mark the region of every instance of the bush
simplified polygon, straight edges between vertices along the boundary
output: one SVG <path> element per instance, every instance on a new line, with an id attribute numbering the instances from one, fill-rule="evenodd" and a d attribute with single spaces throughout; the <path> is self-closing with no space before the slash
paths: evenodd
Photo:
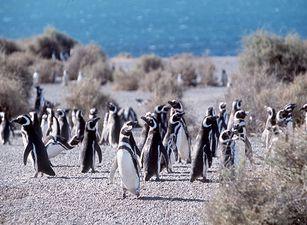
<path id="1" fill-rule="evenodd" d="M 259 225 L 266 224 L 270 225 L 307 224 L 307 208 L 306 191 L 305 187 L 306 183 L 306 172 L 307 154 L 306 150 L 307 142 L 307 134 L 298 134 L 292 144 L 280 140 L 275 149 L 276 154 L 268 161 L 262 161 L 261 165 L 263 170 L 257 172 L 253 171 L 243 173 L 238 177 L 232 181 L 225 178 L 219 187 L 219 189 L 210 202 L 206 205 L 204 210 L 206 219 L 209 223 L 222 225 L 233 224 L 252 224 Z"/>
<path id="2" fill-rule="evenodd" d="M 76 41 L 67 35 L 63 33 L 58 31 L 54 28 L 50 27 L 47 27 L 44 31 L 44 32 L 41 36 L 35 37 L 33 38 L 32 43 L 30 43 L 28 47 L 31 52 L 40 57 L 48 59 L 51 59 L 53 54 L 55 54 L 56 59 L 60 59 L 60 54 L 63 50 L 64 51 L 69 53 L 70 51 L 77 43 Z"/>
<path id="3" fill-rule="evenodd" d="M 269 75 L 273 76 L 282 81 L 293 81 L 294 77 L 302 73 L 305 73 L 307 69 L 307 48 L 303 41 L 295 34 L 290 34 L 284 37 L 277 36 L 261 30 L 249 36 L 243 38 L 244 48 L 239 58 L 242 72 L 254 75 L 260 72 L 264 72 Z"/>
<path id="4" fill-rule="evenodd" d="M 79 72 L 82 71 L 86 77 L 91 77 L 100 80 L 103 84 L 106 80 L 110 80 L 112 75 L 112 71 L 109 65 L 108 65 L 106 56 L 98 46 L 93 44 L 89 44 L 91 45 L 83 46 L 77 45 L 71 52 L 71 56 L 65 64 L 66 69 L 71 79 L 76 80 Z"/>
<path id="5" fill-rule="evenodd" d="M 40 83 L 54 83 L 57 76 L 62 76 L 63 72 L 63 64 L 59 61 L 49 60 L 43 59 L 39 61 L 38 66 L 38 71 L 40 75 Z"/>
<path id="6" fill-rule="evenodd" d="M 17 52 L 21 51 L 21 49 L 19 45 L 13 41 L 4 39 L 0 39 L 0 52 L 5 53 L 3 54 L 9 55 L 15 52 Z"/>
<path id="7" fill-rule="evenodd" d="M 1 79 L 7 78 L 16 82 L 20 83 L 20 91 L 22 92 L 26 99 L 30 96 L 31 92 L 32 83 L 33 83 L 32 75 L 29 71 L 28 67 L 24 64 L 24 61 L 20 61 L 20 58 L 11 57 L 3 54 L 1 55 L 0 56 L 0 75 Z"/>
<path id="8" fill-rule="evenodd" d="M 88 113 L 91 108 L 95 107 L 100 111 L 105 111 L 106 106 L 105 108 L 107 102 L 110 101 L 110 98 L 102 93 L 100 89 L 100 84 L 94 81 L 89 79 L 86 79 L 76 84 L 75 86 L 71 87 L 70 94 L 66 99 L 68 104 L 71 108 L 79 108 L 83 110 L 84 112 Z"/>
<path id="9" fill-rule="evenodd" d="M 124 90 L 128 91 L 137 90 L 139 86 L 138 84 L 139 80 L 137 76 L 132 72 L 129 73 L 124 71 L 123 69 L 119 69 L 114 72 L 114 83 L 113 88 L 116 90 Z"/>
<path id="10" fill-rule="evenodd" d="M 143 55 L 138 61 L 136 66 L 137 70 L 139 70 L 143 73 L 148 73 L 155 70 L 163 69 L 164 67 L 164 65 L 162 59 L 154 55 Z"/>

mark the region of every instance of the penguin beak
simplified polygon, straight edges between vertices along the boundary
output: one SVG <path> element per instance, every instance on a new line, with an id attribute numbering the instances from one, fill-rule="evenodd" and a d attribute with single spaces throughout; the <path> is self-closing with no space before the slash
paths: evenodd
<path id="1" fill-rule="evenodd" d="M 172 101 L 168 101 L 168 103 L 170 106 L 174 106 L 174 102 Z"/>
<path id="2" fill-rule="evenodd" d="M 100 117 L 97 117 L 93 119 L 93 123 L 96 124 L 100 119 Z"/>
<path id="3" fill-rule="evenodd" d="M 16 118 L 10 121 L 12 123 L 19 123 L 20 125 L 20 119 Z"/>
<path id="4" fill-rule="evenodd" d="M 148 119 L 146 117 L 142 116 L 141 119 L 147 123 L 148 123 Z"/>

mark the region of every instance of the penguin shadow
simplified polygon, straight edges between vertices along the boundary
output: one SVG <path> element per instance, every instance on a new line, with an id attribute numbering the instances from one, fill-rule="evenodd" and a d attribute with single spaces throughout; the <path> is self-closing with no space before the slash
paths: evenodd
<path id="1" fill-rule="evenodd" d="M 163 182 L 169 182 L 184 181 L 189 181 L 189 179 L 187 178 L 171 179 L 173 178 L 162 178 L 158 181 Z"/>
<path id="2" fill-rule="evenodd" d="M 78 165 L 53 165 L 53 167 L 58 168 L 75 168 L 80 166 Z"/>
<path id="3" fill-rule="evenodd" d="M 173 197 L 175 198 L 169 197 L 153 196 L 142 196 L 138 198 L 139 200 L 150 201 L 168 201 L 185 202 L 205 202 L 205 200 L 203 199 L 193 198 L 189 198 Z"/>
<path id="4" fill-rule="evenodd" d="M 109 179 L 106 177 L 91 177 L 85 176 L 87 177 L 79 176 L 81 177 L 75 176 L 70 177 L 64 176 L 55 176 L 53 177 L 51 176 L 46 177 L 49 179 L 58 179 L 73 180 L 83 180 L 87 179 L 100 180 Z"/>

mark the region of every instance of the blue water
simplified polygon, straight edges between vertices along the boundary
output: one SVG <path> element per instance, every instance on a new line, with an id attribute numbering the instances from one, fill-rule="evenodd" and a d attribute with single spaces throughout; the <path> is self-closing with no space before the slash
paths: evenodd
<path id="1" fill-rule="evenodd" d="M 82 43 L 94 42 L 99 44 L 109 56 L 113 56 L 122 52 L 128 52 L 135 56 L 147 53 L 153 53 L 163 56 L 167 56 L 184 52 L 190 52 L 195 54 L 226 55 L 235 55 L 240 51 L 242 35 L 249 34 L 257 29 L 262 28 L 283 35 L 289 32 L 297 32 L 302 38 L 307 38 L 307 0 L 88 0 L 0 0 L 0 37 L 16 39 L 23 38 L 38 34 L 48 25 L 54 26 L 70 35 Z"/>

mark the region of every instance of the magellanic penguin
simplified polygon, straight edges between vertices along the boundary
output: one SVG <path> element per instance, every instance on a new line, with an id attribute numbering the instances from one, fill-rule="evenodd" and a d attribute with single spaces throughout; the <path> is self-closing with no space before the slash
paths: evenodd
<path id="1" fill-rule="evenodd" d="M 12 120 L 12 122 L 22 125 L 22 129 L 23 135 L 25 135 L 27 141 L 23 159 L 24 164 L 26 165 L 27 161 L 27 159 L 30 153 L 33 161 L 33 165 L 35 170 L 35 174 L 34 177 L 37 177 L 38 173 L 44 173 L 51 176 L 55 176 L 55 173 L 52 168 L 44 145 L 42 141 L 38 136 L 33 127 L 32 122 L 29 116 L 27 115 L 22 115 L 15 118 L 17 119 Z"/>
<path id="2" fill-rule="evenodd" d="M 71 137 L 75 136 L 76 134 L 77 136 L 77 114 L 76 116 L 78 109 L 74 108 L 73 110 L 72 108 L 71 115 Z"/>
<path id="3" fill-rule="evenodd" d="M 149 116 L 147 117 L 141 117 L 141 119 L 145 121 L 149 126 L 149 132 L 144 146 L 141 155 L 141 161 L 142 167 L 144 171 L 144 175 L 145 181 L 148 181 L 151 177 L 156 176 L 156 180 L 159 180 L 159 176 L 161 169 L 161 165 L 162 161 L 165 168 L 168 164 L 168 157 L 162 142 L 157 121 L 155 117 L 153 116 Z"/>
<path id="4" fill-rule="evenodd" d="M 136 123 L 137 124 L 136 127 L 140 127 L 137 117 L 137 115 L 133 108 L 131 107 L 127 107 L 129 108 L 122 108 L 118 110 L 118 114 L 121 118 L 123 123 L 126 122 L 131 121 Z"/>
<path id="5" fill-rule="evenodd" d="M 43 135 L 40 122 L 39 123 L 38 115 L 36 111 L 31 112 L 29 113 L 30 115 L 33 127 L 38 136 L 38 137 L 42 139 L 43 137 Z"/>
<path id="6" fill-rule="evenodd" d="M 278 112 L 276 116 L 277 123 L 280 128 L 280 130 L 285 134 L 285 138 L 287 142 L 288 141 L 290 136 L 293 136 L 294 132 L 294 126 L 293 111 L 296 106 L 297 105 L 293 103 L 289 103 L 280 110 Z"/>
<path id="7" fill-rule="evenodd" d="M 98 117 L 98 112 L 97 108 L 91 108 L 89 114 L 89 119 L 94 119 L 94 118 Z M 100 140 L 99 129 L 99 125 L 97 121 L 96 126 L 96 136 L 98 141 Z"/>
<path id="8" fill-rule="evenodd" d="M 35 106 L 35 110 L 38 114 L 40 112 L 42 107 L 43 107 L 44 103 L 43 90 L 44 89 L 40 88 L 40 86 L 36 86 L 36 93 Z"/>
<path id="9" fill-rule="evenodd" d="M 145 121 L 143 127 L 141 131 L 141 136 L 138 144 L 138 148 L 140 151 L 141 153 L 143 148 L 143 147 L 145 144 L 149 131 L 149 126 Z M 145 115 L 145 117 L 147 117 L 151 115 L 151 112 L 147 112 Z"/>
<path id="10" fill-rule="evenodd" d="M 166 150 L 168 158 L 168 172 L 173 172 L 173 165 L 178 158 L 177 139 L 177 135 L 181 126 L 181 121 L 182 117 L 184 114 L 184 112 L 175 112 L 170 118 L 168 124 L 167 132 L 163 140 L 163 145 Z"/>
<path id="11" fill-rule="evenodd" d="M 219 140 L 219 147 L 221 150 L 221 163 L 224 168 L 231 169 L 234 164 L 234 158 L 233 153 L 234 155 L 234 150 L 235 140 L 234 142 L 233 137 L 234 133 L 232 131 L 228 130 L 224 130 L 220 135 Z"/>
<path id="12" fill-rule="evenodd" d="M 300 110 L 302 110 L 305 114 L 305 130 L 307 133 L 307 104 L 304 104 Z"/>
<path id="13" fill-rule="evenodd" d="M 47 132 L 48 128 L 48 118 L 47 114 L 43 114 L 41 118 L 40 127 L 41 127 L 42 135 L 42 139 L 45 139 L 46 137 Z"/>
<path id="14" fill-rule="evenodd" d="M 205 116 L 205 117 L 202 122 L 201 128 L 199 132 L 196 140 L 196 144 L 192 154 L 192 164 L 190 178 L 190 182 L 191 182 L 195 181 L 198 177 L 202 177 L 204 182 L 208 181 L 207 180 L 207 172 L 209 167 L 211 167 L 212 163 L 212 152 L 210 148 L 211 147 L 210 140 L 210 133 L 212 130 L 213 122 L 214 124 L 216 120 L 217 119 L 212 116 Z"/>
<path id="15" fill-rule="evenodd" d="M 252 165 L 253 163 L 253 153 L 251 145 L 246 132 L 246 126 L 245 117 L 246 117 L 248 113 L 243 110 L 238 110 L 240 111 L 237 111 L 234 117 L 233 129 L 231 130 L 235 133 L 234 134 L 233 138 L 235 141 L 234 160 L 234 162 L 236 169 L 244 169 L 245 165 L 245 158 L 247 157 Z"/>
<path id="16" fill-rule="evenodd" d="M 226 108 L 226 104 L 225 102 L 221 102 L 219 105 L 218 123 L 219 133 L 220 133 L 228 128 L 227 127 L 227 126 L 229 118 L 229 113 L 227 113 Z"/>
<path id="17" fill-rule="evenodd" d="M 218 127 L 217 116 L 215 114 L 214 108 L 209 106 L 206 112 L 206 116 L 211 116 L 213 121 L 210 133 L 210 140 L 212 155 L 214 157 L 216 157 L 216 152 L 218 147 L 218 143 L 219 135 L 220 135 Z"/>
<path id="18" fill-rule="evenodd" d="M 182 160 L 186 160 L 186 163 L 190 163 L 191 161 L 191 140 L 187 127 L 184 117 L 182 115 L 180 122 L 180 129 L 179 129 L 177 134 L 176 135 L 176 144 L 178 151 L 179 162 Z M 168 102 L 171 106 L 172 107 L 170 116 L 171 115 L 174 115 L 174 113 L 179 112 L 184 112 L 182 104 L 178 101 L 177 100 L 173 100 Z"/>
<path id="19" fill-rule="evenodd" d="M 268 150 L 271 140 L 272 135 L 274 131 L 273 130 L 273 129 L 276 125 L 277 124 L 276 119 L 276 113 L 274 108 L 270 107 L 266 107 L 266 108 L 268 115 L 265 126 L 264 130 L 262 134 L 262 139 L 265 143 L 265 147 L 267 151 Z"/>
<path id="20" fill-rule="evenodd" d="M 50 135 L 56 137 L 56 136 L 60 136 L 60 127 L 59 122 L 52 108 L 47 108 L 47 117 L 48 127 L 45 137 L 46 135 L 46 137 Z"/>
<path id="21" fill-rule="evenodd" d="M 6 113 L 4 112 L 0 112 L 0 143 L 4 145 L 7 144 L 5 143 L 11 144 L 10 139 L 10 131 L 11 133 L 11 130 L 14 135 L 13 131 L 12 126 L 8 118 Z"/>
<path id="22" fill-rule="evenodd" d="M 114 148 L 116 148 L 118 144 L 120 131 L 121 127 L 121 120 L 119 115 L 118 114 L 118 109 L 119 109 L 117 105 L 111 102 L 110 102 L 107 104 L 109 113 L 108 120 L 107 128 L 108 132 L 108 138 L 110 145 Z"/>
<path id="23" fill-rule="evenodd" d="M 156 116 L 158 123 L 161 136 L 162 139 L 162 141 L 167 131 L 168 123 L 167 114 L 170 109 L 171 108 L 167 105 L 159 105 L 155 107 L 154 112 Z"/>
<path id="24" fill-rule="evenodd" d="M 228 122 L 227 126 L 227 130 L 231 130 L 233 126 L 234 118 L 236 112 L 240 110 L 241 110 L 242 104 L 242 100 L 239 100 L 237 99 L 233 101 L 231 111 Z"/>
<path id="25" fill-rule="evenodd" d="M 70 126 L 68 121 L 67 114 L 69 113 L 69 109 L 57 109 L 57 111 L 56 111 L 58 119 L 60 131 L 60 137 L 67 141 L 69 140 L 71 131 L 70 130 Z"/>
<path id="26" fill-rule="evenodd" d="M 108 125 L 109 113 L 107 112 L 106 111 L 103 122 L 103 126 L 100 138 L 99 144 L 102 145 L 108 145 L 109 143 L 108 137 L 109 137 Z"/>
<path id="27" fill-rule="evenodd" d="M 82 110 L 77 110 L 76 115 L 76 121 L 75 130 L 76 134 L 70 139 L 69 144 L 73 146 L 78 144 L 83 141 L 85 129 L 86 123 L 84 119 Z"/>
<path id="28" fill-rule="evenodd" d="M 132 128 L 136 125 L 136 122 L 129 121 L 124 124 L 121 129 L 120 133 L 119 142 L 116 155 L 110 172 L 110 183 L 113 183 L 113 180 L 116 169 L 118 168 L 121 180 L 121 184 L 123 191 L 123 198 L 127 197 L 126 196 L 126 192 L 128 191 L 132 193 L 138 197 L 140 194 L 140 171 L 141 173 L 140 165 L 140 161 L 138 153 L 139 151 L 135 143 L 133 136 L 132 132 Z"/>
<path id="29" fill-rule="evenodd" d="M 99 162 L 101 162 L 101 150 L 98 144 L 96 136 L 96 124 L 100 118 L 96 116 L 96 118 L 91 119 L 86 122 L 84 137 L 84 139 L 82 143 L 82 148 L 80 154 L 81 168 L 81 172 L 83 173 L 87 173 L 91 168 L 91 172 L 96 172 L 95 169 L 95 156 L 96 151 L 99 157 Z"/>

